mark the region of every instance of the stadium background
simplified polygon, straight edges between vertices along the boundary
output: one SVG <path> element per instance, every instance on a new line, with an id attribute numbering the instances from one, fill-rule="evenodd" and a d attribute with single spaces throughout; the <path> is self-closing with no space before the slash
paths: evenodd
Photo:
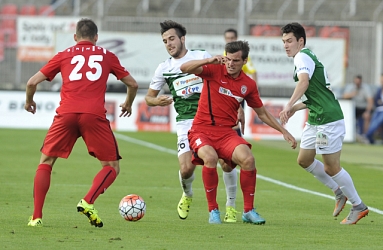
<path id="1" fill-rule="evenodd" d="M 308 37 L 340 37 L 345 39 L 347 44 L 344 77 L 345 81 L 342 85 L 352 81 L 352 77 L 357 74 L 362 74 L 365 82 L 377 86 L 382 68 L 382 39 L 383 1 L 373 0 L 339 0 L 335 1 L 325 0 L 128 0 L 31 0 L 0 0 L 1 13 L 0 46 L 0 54 L 2 58 L 0 65 L 0 90 L 24 90 L 26 81 L 33 74 L 46 62 L 20 62 L 17 58 L 17 16 L 26 15 L 64 17 L 89 17 L 95 20 L 99 26 L 100 30 L 106 31 L 131 32 L 144 32 L 159 33 L 159 22 L 169 18 L 180 22 L 186 26 L 189 34 L 222 35 L 225 29 L 229 27 L 237 28 L 240 35 L 250 35 L 268 37 L 280 36 L 279 28 L 287 22 L 297 21 L 308 27 Z M 276 86 L 266 86 L 261 84 L 260 89 L 263 96 L 287 97 L 291 92 L 291 88 Z M 51 84 L 45 82 L 38 87 L 43 90 L 51 90 Z M 17 10 L 12 12 L 3 7 L 15 4 Z M 143 91 L 148 86 L 148 82 L 140 82 L 140 87 Z M 121 91 L 111 86 L 108 91 Z M 255 67 L 258 62 L 254 61 Z"/>

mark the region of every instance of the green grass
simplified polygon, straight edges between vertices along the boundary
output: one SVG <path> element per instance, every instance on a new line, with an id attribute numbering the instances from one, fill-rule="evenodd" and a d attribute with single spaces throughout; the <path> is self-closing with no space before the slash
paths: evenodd
<path id="1" fill-rule="evenodd" d="M 346 226 L 338 224 L 347 215 L 350 205 L 348 205 L 337 220 L 331 216 L 334 202 L 327 198 L 291 189 L 260 179 L 257 182 L 256 206 L 258 211 L 268 222 L 263 226 L 244 224 L 239 221 L 234 224 L 210 225 L 208 221 L 207 205 L 201 177 L 201 168 L 197 167 L 194 188 L 194 199 L 188 220 L 180 220 L 175 209 L 181 195 L 181 190 L 178 179 L 178 160 L 174 153 L 176 149 L 176 135 L 167 133 L 136 133 L 118 132 L 120 134 L 155 144 L 173 150 L 164 152 L 118 138 L 121 156 L 121 173 L 107 192 L 99 197 L 95 205 L 104 223 L 104 228 L 93 228 L 88 223 L 86 217 L 76 212 L 76 204 L 87 192 L 94 176 L 101 169 L 98 161 L 88 155 L 84 144 L 80 138 L 68 160 L 59 159 L 53 169 L 51 185 L 44 208 L 44 228 L 32 228 L 26 226 L 28 217 L 32 214 L 33 206 L 32 190 L 34 174 L 40 158 L 39 150 L 46 132 L 45 130 L 22 130 L 0 129 L 0 139 L 2 143 L 0 154 L 0 183 L 1 187 L 0 212 L 1 223 L 0 240 L 2 249 L 209 249 L 382 249 L 382 235 L 383 215 L 372 211 L 356 225 Z M 257 164 L 258 174 L 302 188 L 330 195 L 330 191 L 295 164 L 298 150 L 291 150 L 286 142 L 275 141 L 252 141 L 253 149 Z M 381 211 L 383 210 L 382 188 L 383 172 L 381 147 L 365 146 L 346 144 L 342 154 L 342 166 L 346 168 L 352 177 L 360 195 L 366 204 Z M 121 198 L 129 193 L 136 193 L 143 197 L 147 204 L 147 213 L 140 222 L 125 222 L 118 213 L 118 204 Z M 219 170 L 220 177 L 218 200 L 224 213 L 225 194 L 221 171 Z M 238 189 L 237 209 L 242 210 L 242 194 Z"/>

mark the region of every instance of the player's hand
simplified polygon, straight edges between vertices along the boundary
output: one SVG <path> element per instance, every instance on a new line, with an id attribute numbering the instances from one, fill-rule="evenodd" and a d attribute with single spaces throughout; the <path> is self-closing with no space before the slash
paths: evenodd
<path id="1" fill-rule="evenodd" d="M 208 59 L 209 64 L 225 64 L 226 60 L 226 57 L 221 55 L 217 55 Z"/>
<path id="2" fill-rule="evenodd" d="M 295 149 L 297 147 L 297 143 L 294 137 L 286 130 L 285 134 L 284 132 L 283 135 L 285 140 L 290 144 L 292 149 Z"/>
<path id="3" fill-rule="evenodd" d="M 27 103 L 26 101 L 24 108 L 24 109 L 29 112 L 33 114 L 37 113 L 36 112 L 36 104 L 32 99 L 32 101 Z"/>
<path id="4" fill-rule="evenodd" d="M 279 115 L 280 119 L 280 120 L 282 124 L 283 125 L 287 123 L 290 117 L 294 115 L 295 111 L 292 107 L 286 106 L 280 113 Z"/>
<path id="5" fill-rule="evenodd" d="M 119 107 L 121 107 L 121 115 L 120 113 L 119 117 L 130 117 L 132 113 L 132 108 L 131 106 L 124 103 L 120 104 Z"/>
<path id="6" fill-rule="evenodd" d="M 173 103 L 173 98 L 169 96 L 163 95 L 159 96 L 157 98 L 157 106 L 167 106 Z"/>

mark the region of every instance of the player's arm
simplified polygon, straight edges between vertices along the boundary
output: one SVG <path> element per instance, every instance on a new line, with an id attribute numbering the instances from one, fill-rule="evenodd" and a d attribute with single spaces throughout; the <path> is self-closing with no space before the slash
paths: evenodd
<path id="1" fill-rule="evenodd" d="M 137 93 L 138 87 L 138 85 L 135 79 L 129 74 L 129 75 L 124 77 L 120 79 L 127 87 L 127 95 L 124 103 L 120 105 L 121 109 L 122 107 L 120 117 L 122 116 L 126 117 L 127 115 L 128 117 L 131 115 L 132 111 L 132 105 Z"/>
<path id="2" fill-rule="evenodd" d="M 305 73 L 302 73 L 298 75 L 298 82 L 290 99 L 283 110 L 280 113 L 280 119 L 282 123 L 283 124 L 287 123 L 288 119 L 296 112 L 293 109 L 294 104 L 303 96 L 307 89 L 309 85 L 309 74 Z M 302 108 L 301 104 L 295 108 Z"/>
<path id="3" fill-rule="evenodd" d="M 260 119 L 269 126 L 273 128 L 282 133 L 284 138 L 291 146 L 294 150 L 296 148 L 297 144 L 296 140 L 274 117 L 263 105 L 262 107 L 258 108 L 253 108 L 254 110 L 257 114 Z"/>
<path id="4" fill-rule="evenodd" d="M 158 96 L 160 90 L 156 90 L 149 88 L 147 93 L 145 97 L 145 100 L 148 106 L 166 106 L 170 105 L 173 101 L 174 100 L 170 97 L 165 95 L 162 95 Z"/>
<path id="5" fill-rule="evenodd" d="M 47 77 L 40 71 L 39 71 L 29 79 L 26 86 L 26 102 L 24 107 L 26 111 L 30 112 L 34 114 L 35 114 L 36 110 L 36 104 L 33 99 L 35 93 L 37 88 L 37 85 L 43 81 L 47 79 Z"/>
<path id="6" fill-rule="evenodd" d="M 202 66 L 209 64 L 224 64 L 226 59 L 226 57 L 219 55 L 217 56 L 216 56 L 209 58 L 197 60 L 192 60 L 185 63 L 181 65 L 180 70 L 184 73 L 196 74 L 197 75 L 201 73 L 202 73 L 203 69 Z"/>

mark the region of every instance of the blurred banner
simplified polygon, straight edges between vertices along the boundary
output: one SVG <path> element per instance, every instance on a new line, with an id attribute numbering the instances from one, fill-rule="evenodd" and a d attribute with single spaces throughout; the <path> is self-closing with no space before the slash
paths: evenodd
<path id="1" fill-rule="evenodd" d="M 36 17 L 18 16 L 17 22 L 18 48 L 17 58 L 21 61 L 37 61 L 46 62 L 54 56 L 55 52 L 54 48 L 55 42 L 54 38 L 55 32 L 62 31 L 60 32 L 72 31 L 72 40 L 75 32 L 77 21 L 80 19 L 76 17 Z"/>
<path id="2" fill-rule="evenodd" d="M 156 33 L 129 33 L 107 32 L 99 32 L 99 38 L 97 45 L 101 46 L 113 52 L 120 58 L 121 62 L 138 82 L 143 83 L 149 83 L 159 63 L 169 58 L 169 56 L 162 41 L 161 35 Z M 281 37 L 265 37 L 243 36 L 242 39 L 248 41 L 250 45 L 250 57 L 258 73 L 258 85 L 295 86 L 293 78 L 294 67 L 292 58 L 288 58 L 284 50 Z M 310 37 L 307 42 L 307 47 L 313 50 L 324 65 L 327 71 L 332 87 L 341 87 L 345 79 L 345 67 L 343 59 L 346 51 L 346 46 L 345 39 L 335 38 L 316 38 Z M 223 36 L 218 36 L 198 35 L 188 34 L 186 37 L 186 47 L 189 49 L 204 49 L 212 55 L 221 55 L 224 50 L 224 41 Z M 75 44 L 73 37 L 73 33 L 56 32 L 55 46 L 56 52 L 61 51 Z M 116 81 L 114 77 L 109 82 Z"/>
<path id="3" fill-rule="evenodd" d="M 125 101 L 126 94 L 107 93 L 105 100 L 105 104 L 107 111 L 106 117 L 111 121 L 112 128 L 117 131 L 163 131 L 176 132 L 175 122 L 177 114 L 172 105 L 165 107 L 151 107 L 147 106 L 144 99 L 144 94 L 137 95 L 133 104 L 131 117 L 119 117 L 121 110 L 119 105 Z M 35 97 L 35 101 L 37 105 L 37 111 L 34 115 L 24 110 L 25 96 L 25 92 L 4 91 L 0 91 L 0 128 L 48 129 L 52 122 L 61 97 L 58 92 L 36 92 Z M 257 140 L 262 139 L 283 140 L 283 136 L 278 132 L 264 124 L 259 119 L 254 111 L 245 105 L 245 114 L 246 120 L 244 137 Z M 346 128 L 345 142 L 355 142 L 355 136 L 354 102 L 346 100 L 339 100 L 344 113 Z M 307 110 L 297 112 L 284 127 L 296 138 L 300 139 L 303 128 L 307 119 Z M 287 103 L 289 99 L 283 98 L 261 98 L 265 106 L 273 115 L 277 119 L 279 119 L 279 113 Z"/>

